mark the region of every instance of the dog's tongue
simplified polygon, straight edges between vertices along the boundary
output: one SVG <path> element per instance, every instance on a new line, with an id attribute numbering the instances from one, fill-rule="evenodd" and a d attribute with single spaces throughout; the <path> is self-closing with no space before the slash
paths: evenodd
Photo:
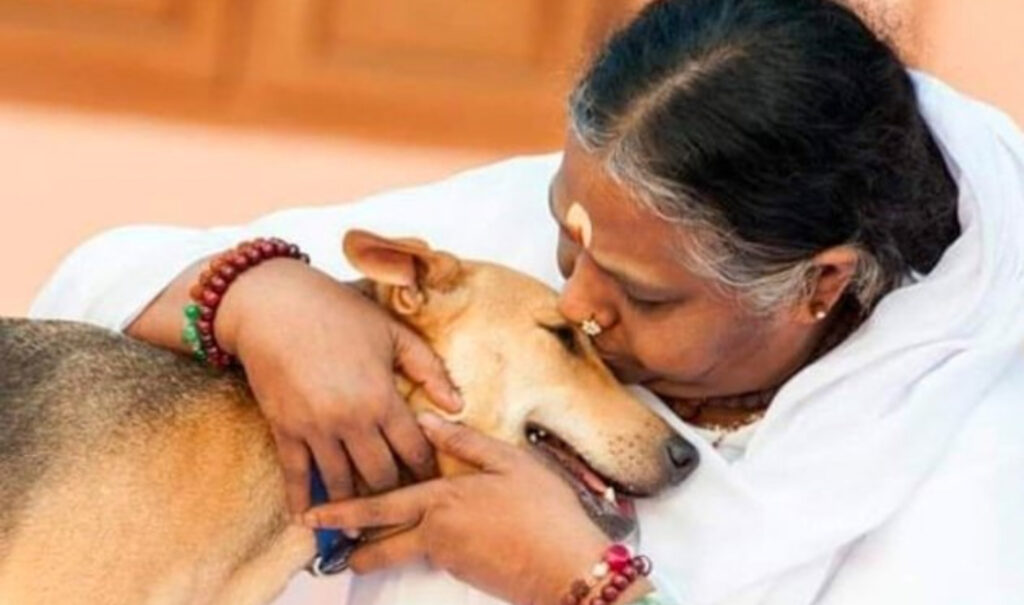
<path id="1" fill-rule="evenodd" d="M 606 493 L 609 487 L 603 480 L 602 478 L 595 473 L 589 468 L 584 465 L 580 464 L 577 470 L 580 474 L 583 482 L 590 490 L 597 494 L 602 495 Z"/>
<path id="2" fill-rule="evenodd" d="M 586 467 L 582 467 L 580 477 L 584 485 L 595 494 L 599 495 L 609 504 L 613 506 L 617 509 L 619 514 L 627 518 L 632 519 L 636 516 L 633 500 L 621 494 L 615 492 L 613 488 L 606 483 L 601 477 Z"/>

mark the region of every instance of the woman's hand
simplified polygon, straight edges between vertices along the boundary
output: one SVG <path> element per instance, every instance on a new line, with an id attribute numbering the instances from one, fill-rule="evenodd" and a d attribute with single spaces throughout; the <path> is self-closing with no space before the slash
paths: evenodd
<path id="1" fill-rule="evenodd" d="M 481 473 L 433 480 L 378 496 L 350 500 L 312 508 L 302 519 L 310 527 L 335 527 L 350 530 L 374 527 L 412 527 L 359 547 L 350 560 L 353 570 L 363 573 L 400 564 L 421 557 L 478 588 L 514 603 L 558 603 L 575 579 L 587 573 L 610 542 L 589 519 L 570 486 L 527 451 L 505 444 L 464 426 L 450 423 L 430 413 L 419 417 L 426 435 L 438 449 L 481 468 Z"/>
<path id="2" fill-rule="evenodd" d="M 270 424 L 284 471 L 289 508 L 294 515 L 308 509 L 310 502 L 310 453 L 315 458 L 331 500 L 353 496 L 353 471 L 357 471 L 374 492 L 397 487 L 399 474 L 396 456 L 421 480 L 436 475 L 433 453 L 395 384 L 396 368 L 422 387 L 440 407 L 457 412 L 462 402 L 450 383 L 440 360 L 414 332 L 397 321 L 361 293 L 302 263 L 288 259 L 274 259 L 241 275 L 227 292 L 221 304 L 215 326 L 218 343 L 241 360 L 258 403 Z"/>

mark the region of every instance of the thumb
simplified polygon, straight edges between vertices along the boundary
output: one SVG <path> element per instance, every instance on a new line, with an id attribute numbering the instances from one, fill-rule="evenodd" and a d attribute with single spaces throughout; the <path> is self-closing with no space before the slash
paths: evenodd
<path id="1" fill-rule="evenodd" d="M 418 415 L 418 420 L 426 436 L 440 452 L 446 453 L 480 468 L 485 471 L 495 471 L 503 469 L 510 458 L 509 450 L 514 447 L 466 426 L 446 421 L 436 414 L 425 412 Z"/>
<path id="2" fill-rule="evenodd" d="M 396 323 L 394 333 L 395 361 L 403 373 L 411 380 L 421 385 L 428 395 L 440 408 L 450 413 L 457 413 L 465 406 L 461 396 L 452 384 L 441 360 L 419 336 L 407 327 Z"/>

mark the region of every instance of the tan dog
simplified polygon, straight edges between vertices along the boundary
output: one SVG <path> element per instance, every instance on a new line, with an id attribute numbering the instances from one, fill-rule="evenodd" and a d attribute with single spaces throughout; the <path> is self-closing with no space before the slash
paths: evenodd
<path id="1" fill-rule="evenodd" d="M 21 605 L 89 603 L 176 604 L 211 603 L 243 605 L 269 602 L 314 555 L 312 532 L 288 523 L 282 476 L 267 425 L 239 374 L 214 372 L 183 357 L 110 332 L 73 323 L 0 319 L 0 603 Z M 388 240 L 358 231 L 347 235 L 344 248 L 352 264 L 374 281 L 377 300 L 422 333 L 443 359 L 468 404 L 458 419 L 504 441 L 539 448 L 575 476 L 585 503 L 600 522 L 602 501 L 614 510 L 623 505 L 609 487 L 644 496 L 683 479 L 696 464 L 696 451 L 622 388 L 600 362 L 588 340 L 556 312 L 556 293 L 532 279 L 497 265 L 462 261 L 413 240 Z M 433 408 L 419 390 L 402 385 L 413 409 Z M 461 471 L 451 460 L 440 459 L 443 474 Z"/>

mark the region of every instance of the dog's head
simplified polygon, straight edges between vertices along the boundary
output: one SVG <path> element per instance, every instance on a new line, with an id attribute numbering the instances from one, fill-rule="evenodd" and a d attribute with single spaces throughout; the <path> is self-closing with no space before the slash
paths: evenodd
<path id="1" fill-rule="evenodd" d="M 586 507 L 606 531 L 618 538 L 632 528 L 631 496 L 645 496 L 683 480 L 698 464 L 697 450 L 618 383 L 599 358 L 588 337 L 557 312 L 557 294 L 541 282 L 513 270 L 489 263 L 462 260 L 413 239 L 388 239 L 361 231 L 349 231 L 344 240 L 344 251 L 351 264 L 373 281 L 376 300 L 421 334 L 440 355 L 467 404 L 455 419 L 504 441 L 538 450 L 557 465 L 579 492 Z M 443 474 L 465 471 L 456 460 L 439 458 Z M 418 390 L 410 400 L 417 409 L 436 409 Z"/>

